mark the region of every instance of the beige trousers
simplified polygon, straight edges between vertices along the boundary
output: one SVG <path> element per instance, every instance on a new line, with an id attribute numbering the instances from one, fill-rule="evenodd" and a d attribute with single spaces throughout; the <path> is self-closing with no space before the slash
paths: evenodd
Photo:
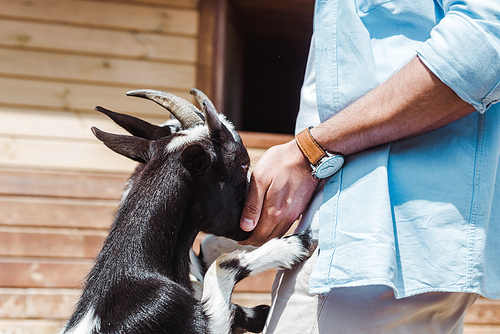
<path id="1" fill-rule="evenodd" d="M 452 333 L 463 333 L 463 316 L 465 311 L 477 300 L 478 296 L 474 294 L 462 293 L 449 293 L 439 292 L 423 294 L 401 299 L 395 299 L 391 288 L 384 286 L 369 286 L 349 288 L 337 288 L 324 295 L 309 295 L 308 290 L 308 279 L 313 267 L 315 255 L 293 271 L 280 271 L 277 275 L 273 288 L 273 302 L 264 333 L 269 334 L 310 334 L 344 333 L 348 334 L 405 333 L 439 334 Z"/>
<path id="2" fill-rule="evenodd" d="M 368 286 L 348 288 L 337 288 L 324 295 L 312 295 L 308 293 L 310 276 L 317 256 L 317 250 L 313 256 L 292 270 L 278 271 L 273 288 L 273 301 L 264 333 L 269 334 L 332 334 L 372 334 L 415 333 L 430 334 L 463 333 L 463 314 L 478 298 L 477 294 L 434 292 L 396 300 L 392 289 L 386 286 Z M 299 225 L 298 231 L 311 224 L 313 234 L 317 232 L 317 211 L 322 198 L 322 186 Z"/>

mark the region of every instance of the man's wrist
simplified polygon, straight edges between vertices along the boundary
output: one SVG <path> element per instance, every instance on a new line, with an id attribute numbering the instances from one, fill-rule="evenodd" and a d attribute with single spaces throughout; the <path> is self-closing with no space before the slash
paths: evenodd
<path id="1" fill-rule="evenodd" d="M 325 178 L 334 174 L 343 166 L 344 158 L 341 154 L 336 154 L 325 151 L 317 142 L 312 135 L 310 131 L 312 127 L 309 127 L 296 135 L 295 140 L 300 150 L 309 163 L 312 169 L 311 173 L 316 178 Z"/>
<path id="2" fill-rule="evenodd" d="M 316 141 L 313 137 L 310 131 L 312 127 L 310 127 L 305 129 L 298 134 L 297 134 L 295 138 L 298 146 L 302 153 L 304 155 L 311 165 L 317 164 L 320 160 L 326 156 L 326 152 Z"/>

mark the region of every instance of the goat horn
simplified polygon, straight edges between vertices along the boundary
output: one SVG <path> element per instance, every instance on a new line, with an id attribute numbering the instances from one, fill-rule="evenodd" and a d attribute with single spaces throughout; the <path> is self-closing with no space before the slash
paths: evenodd
<path id="1" fill-rule="evenodd" d="M 190 94 L 194 96 L 196 99 L 199 105 L 203 108 L 203 104 L 205 100 L 206 101 L 208 106 L 213 110 L 217 112 L 217 109 L 216 109 L 214 104 L 213 103 L 208 97 L 207 95 L 200 90 L 195 88 L 193 88 L 190 90 Z"/>
<path id="2" fill-rule="evenodd" d="M 212 139 L 219 138 L 222 130 L 222 124 L 217 114 L 217 112 L 213 107 L 212 109 L 213 104 L 212 104 L 206 100 L 204 100 L 203 99 L 202 106 L 210 136 Z"/>
<path id="3" fill-rule="evenodd" d="M 134 96 L 148 99 L 155 102 L 168 110 L 181 124 L 184 129 L 187 129 L 199 124 L 203 124 L 204 118 L 200 112 L 193 104 L 182 98 L 173 94 L 156 90 L 142 89 L 140 90 L 135 90 L 127 92 L 127 96 Z"/>
<path id="4" fill-rule="evenodd" d="M 218 112 L 213 103 L 208 97 L 207 95 L 200 90 L 195 88 L 191 88 L 190 92 L 196 99 L 198 103 L 201 107 L 204 113 L 206 121 L 211 137 L 214 138 L 219 137 L 222 130 L 222 124 L 218 116 Z"/>

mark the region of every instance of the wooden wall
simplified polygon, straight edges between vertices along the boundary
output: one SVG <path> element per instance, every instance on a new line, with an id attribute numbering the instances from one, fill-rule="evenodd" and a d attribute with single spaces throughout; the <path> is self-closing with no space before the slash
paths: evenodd
<path id="1" fill-rule="evenodd" d="M 78 296 L 78 289 L 107 232 L 126 179 L 135 164 L 111 152 L 92 136 L 90 128 L 93 124 L 104 130 L 116 132 L 122 131 L 92 108 L 96 105 L 133 114 L 157 123 L 164 121 L 169 116 L 152 102 L 124 96 L 126 91 L 139 88 L 151 88 L 169 91 L 190 99 L 189 88 L 197 86 L 199 19 L 198 0 L 0 0 L 0 333 L 54 333 L 69 315 Z M 468 315 L 471 333 L 498 333 L 500 314 L 498 304 L 482 299 Z M 237 288 L 236 300 L 250 304 L 269 301 L 268 289 L 272 281 L 272 272 L 243 283 Z M 277 138 L 244 134 L 245 141 L 252 147 L 251 154 L 255 159 Z M 277 142 L 289 139 L 281 136 Z"/>

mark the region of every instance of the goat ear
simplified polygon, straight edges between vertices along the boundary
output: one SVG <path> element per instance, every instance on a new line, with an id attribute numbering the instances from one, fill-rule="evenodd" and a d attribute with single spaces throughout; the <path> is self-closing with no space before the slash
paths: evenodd
<path id="1" fill-rule="evenodd" d="M 117 124 L 126 130 L 133 135 L 150 140 L 154 140 L 162 138 L 171 135 L 171 131 L 168 126 L 164 126 L 164 127 L 151 124 L 145 121 L 135 117 L 115 112 L 112 111 L 99 106 L 94 109 L 106 115 L 111 119 Z"/>
<path id="2" fill-rule="evenodd" d="M 204 175 L 208 168 L 211 162 L 210 157 L 202 145 L 198 144 L 192 144 L 183 149 L 181 156 L 183 166 L 193 175 L 198 177 Z"/>
<path id="3" fill-rule="evenodd" d="M 144 163 L 148 162 L 151 158 L 150 149 L 151 141 L 143 138 L 125 135 L 121 135 L 113 134 L 102 131 L 95 127 L 92 127 L 93 134 L 109 148 L 115 152 L 131 159 L 138 162 Z"/>

